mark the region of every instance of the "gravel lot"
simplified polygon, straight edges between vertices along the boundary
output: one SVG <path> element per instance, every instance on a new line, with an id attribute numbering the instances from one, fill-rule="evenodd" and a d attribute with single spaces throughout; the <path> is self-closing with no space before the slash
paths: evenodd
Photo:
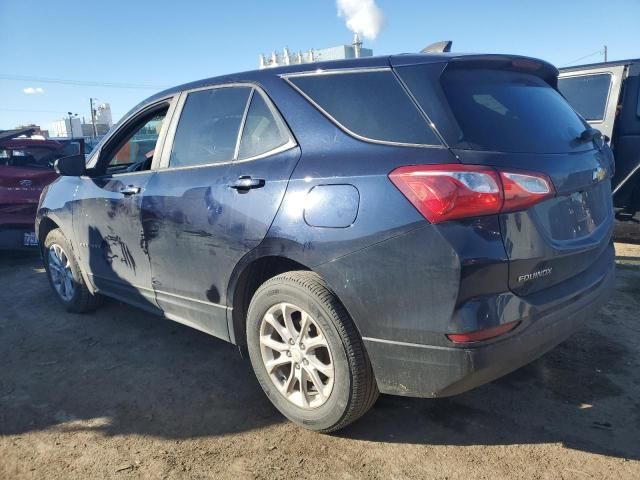
<path id="1" fill-rule="evenodd" d="M 284 420 L 264 397 L 248 365 L 231 346 L 207 335 L 111 301 L 95 314 L 81 316 L 64 313 L 52 296 L 38 257 L 32 255 L 0 253 L 0 392 L 0 479 L 55 478 L 452 478 L 640 478 L 640 247 L 620 246 L 617 288 L 614 297 L 594 322 L 545 357 L 495 382 L 454 398 L 429 400 L 381 397 L 372 411 L 359 422 L 336 435 L 318 435 L 300 429 Z"/>

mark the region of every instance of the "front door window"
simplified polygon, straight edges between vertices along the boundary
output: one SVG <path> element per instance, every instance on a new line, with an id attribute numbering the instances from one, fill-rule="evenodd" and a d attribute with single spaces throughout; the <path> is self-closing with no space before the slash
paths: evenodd
<path id="1" fill-rule="evenodd" d="M 114 174 L 128 172 L 135 172 L 149 170 L 152 164 L 160 132 L 167 112 L 164 110 L 155 113 L 143 120 L 129 131 L 120 141 L 116 143 L 116 148 L 111 150 L 112 154 L 107 154 L 106 174 Z"/>

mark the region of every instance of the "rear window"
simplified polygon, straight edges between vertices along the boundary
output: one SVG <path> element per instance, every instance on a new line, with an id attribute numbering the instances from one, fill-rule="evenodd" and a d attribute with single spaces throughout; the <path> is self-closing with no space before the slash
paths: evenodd
<path id="1" fill-rule="evenodd" d="M 585 124 L 561 95 L 542 79 L 534 75 L 510 70 L 471 68 L 446 68 L 438 80 L 432 80 L 432 72 L 424 64 L 399 69 L 400 75 L 423 108 L 439 128 L 448 145 L 453 148 L 520 153 L 566 153 L 571 151 L 591 149 L 593 145 L 574 141 L 585 128 Z M 435 109 L 433 102 L 440 103 Z"/>
<path id="2" fill-rule="evenodd" d="M 335 122 L 347 130 L 366 139 L 386 142 L 425 145 L 440 145 L 439 140 L 395 77 L 391 71 L 362 71 L 349 73 L 306 75 L 289 77 L 288 80 L 317 105 Z"/>
<path id="3" fill-rule="evenodd" d="M 37 147 L 27 147 L 23 148 L 15 148 L 10 150 L 4 149 L 0 149 L 0 165 L 12 166 L 25 168 L 42 169 L 53 169 L 53 165 L 55 160 L 66 155 L 61 149 L 57 149 Z"/>
<path id="4" fill-rule="evenodd" d="M 600 121 L 604 120 L 606 107 L 611 83 L 611 74 L 594 74 L 560 78 L 558 82 L 558 87 L 560 91 L 571 105 L 588 121 Z"/>

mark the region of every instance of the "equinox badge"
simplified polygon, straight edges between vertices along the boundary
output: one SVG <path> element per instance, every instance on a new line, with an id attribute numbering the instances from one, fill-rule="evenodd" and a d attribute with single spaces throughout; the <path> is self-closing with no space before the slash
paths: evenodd
<path id="1" fill-rule="evenodd" d="M 521 283 L 536 279 L 537 279 L 549 276 L 552 272 L 552 268 L 546 268 L 541 270 L 527 274 L 521 275 L 518 278 L 518 282 Z"/>

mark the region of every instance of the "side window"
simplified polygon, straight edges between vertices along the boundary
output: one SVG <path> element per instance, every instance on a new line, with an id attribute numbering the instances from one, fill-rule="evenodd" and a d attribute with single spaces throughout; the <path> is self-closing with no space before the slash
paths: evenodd
<path id="1" fill-rule="evenodd" d="M 220 163 L 233 160 L 240 127 L 249 97 L 251 91 L 251 87 L 224 87 L 193 92 L 188 94 L 175 134 L 170 160 L 170 167 L 180 167 Z"/>
<path id="2" fill-rule="evenodd" d="M 423 145 L 441 145 L 436 136 L 391 71 L 360 71 L 362 72 L 294 76 L 287 79 L 322 109 L 336 122 L 355 134 L 372 140 Z"/>
<path id="3" fill-rule="evenodd" d="M 611 74 L 592 74 L 561 78 L 558 81 L 558 88 L 563 95 L 576 111 L 582 115 L 588 121 L 600 121 L 604 120 L 611 82 Z"/>
<path id="4" fill-rule="evenodd" d="M 149 170 L 151 167 L 155 152 L 157 142 L 168 108 L 168 106 L 151 114 L 132 126 L 116 143 L 115 151 L 110 148 L 107 154 L 108 158 L 106 168 L 106 173 L 111 174 Z"/>
<path id="5" fill-rule="evenodd" d="M 289 134 L 282 120 L 279 116 L 274 116 L 265 99 L 257 90 L 254 90 L 250 105 L 245 122 L 239 149 L 238 159 L 250 158 L 273 150 L 285 144 L 289 141 Z"/>

